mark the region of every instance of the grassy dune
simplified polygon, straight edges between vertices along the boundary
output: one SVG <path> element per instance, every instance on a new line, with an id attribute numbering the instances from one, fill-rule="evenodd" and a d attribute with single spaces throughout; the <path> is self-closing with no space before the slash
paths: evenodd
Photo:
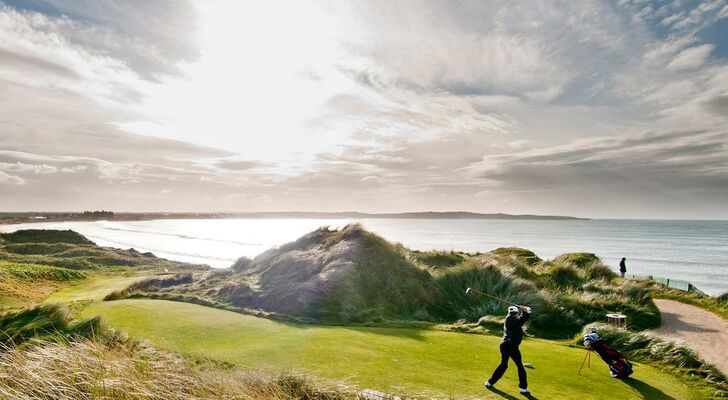
<path id="1" fill-rule="evenodd" d="M 95 302 L 85 309 L 84 316 L 101 315 L 113 326 L 127 331 L 133 335 L 150 339 L 155 345 L 195 357 L 214 359 L 275 372 L 283 371 L 305 373 L 351 384 L 359 388 L 374 388 L 393 392 L 462 398 L 474 397 L 481 398 L 491 395 L 480 386 L 498 360 L 498 337 L 412 329 L 315 326 L 287 324 L 184 303 L 150 300 L 123 300 L 111 302 Z M 522 347 L 526 362 L 532 362 L 537 368 L 529 371 L 531 387 L 538 398 L 585 399 L 611 398 L 630 399 L 668 399 L 701 398 L 701 393 L 689 391 L 687 385 L 668 375 L 646 365 L 637 365 L 634 379 L 623 382 L 610 378 L 605 365 L 599 360 L 593 360 L 591 369 L 586 369 L 580 377 L 576 373 L 585 352 L 556 342 L 535 339 L 526 341 Z M 505 392 L 517 394 L 515 371 L 511 369 L 497 387 Z"/>
<path id="2" fill-rule="evenodd" d="M 31 305 L 42 300 L 57 290 L 73 282 L 82 280 L 86 277 L 85 273 L 68 269 L 42 265 L 4 261 L 0 260 L 0 308 L 17 307 Z"/>
<path id="3" fill-rule="evenodd" d="M 308 394 L 341 382 L 351 389 L 369 388 L 421 398 L 517 398 L 516 375 L 512 367 L 493 393 L 481 385 L 499 360 L 499 337 L 414 328 L 442 321 L 473 321 L 488 314 L 489 331 L 498 332 L 503 305 L 463 295 L 465 285 L 493 290 L 496 295 L 534 306 L 533 333 L 561 338 L 609 310 L 625 310 L 634 324 L 647 327 L 659 322 L 659 314 L 653 313 L 649 286 L 618 281 L 593 255 L 579 252 L 548 262 L 523 249 L 500 249 L 488 254 L 413 252 L 390 244 L 371 234 L 361 242 L 368 256 L 359 262 L 359 269 L 341 289 L 333 291 L 319 309 L 341 317 L 337 322 L 375 322 L 385 316 L 421 320 L 420 325 L 407 324 L 391 327 L 308 325 L 276 321 L 188 303 L 137 299 L 102 301 L 109 293 L 121 291 L 137 281 L 168 270 L 224 278 L 235 271 L 203 272 L 205 268 L 168 261 L 134 251 L 99 248 L 73 232 L 29 231 L 0 237 L 0 307 L 8 308 L 0 316 L 0 329 L 7 340 L 0 345 L 0 398 L 56 398 L 43 393 L 65 393 L 72 398 L 94 398 L 105 393 L 113 397 L 154 398 L 155 381 L 165 378 L 148 372 L 150 365 L 158 363 L 176 376 L 160 385 L 172 397 L 298 398 L 327 399 L 350 397 L 350 390 L 325 392 L 331 395 Z M 540 399 L 705 399 L 717 392 L 698 377 L 690 378 L 686 369 L 666 368 L 667 372 L 637 363 L 634 378 L 624 381 L 610 379 L 605 363 L 594 357 L 592 368 L 576 374 L 585 352 L 564 342 L 530 338 L 521 346 L 526 360 L 537 367 L 528 373 L 533 392 Z M 95 316 L 101 316 L 112 327 L 188 358 L 192 363 L 174 361 L 176 355 L 146 347 L 135 340 L 121 339 Z M 125 387 L 107 388 L 109 378 L 149 392 L 138 396 Z M 106 368 L 101 375 L 88 375 L 88 381 L 77 381 L 77 375 Z M 347 232 L 325 231 L 324 239 L 341 239 Z M 456 323 L 475 332 L 483 326 Z M 154 287 L 163 292 L 169 289 L 157 279 Z M 291 374 L 308 375 L 309 379 L 289 378 Z M 85 350 L 95 361 L 82 361 Z M 24 370 L 5 374 L 20 365 Z M 687 358 L 677 356 L 672 358 L 678 363 Z M 446 303 L 433 301 L 445 297 Z M 250 374 L 264 377 L 249 379 Z"/>

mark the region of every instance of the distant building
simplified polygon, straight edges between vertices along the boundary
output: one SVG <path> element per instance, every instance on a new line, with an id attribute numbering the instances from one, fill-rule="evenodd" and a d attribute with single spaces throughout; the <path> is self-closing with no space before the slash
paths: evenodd
<path id="1" fill-rule="evenodd" d="M 101 210 L 99 211 L 84 211 L 83 215 L 86 217 L 100 218 L 102 217 L 106 218 L 107 217 L 113 217 L 114 213 L 111 211 Z"/>

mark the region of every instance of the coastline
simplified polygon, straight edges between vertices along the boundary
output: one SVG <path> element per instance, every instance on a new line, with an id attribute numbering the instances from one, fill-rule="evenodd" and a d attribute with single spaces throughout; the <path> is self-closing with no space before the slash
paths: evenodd
<path id="1" fill-rule="evenodd" d="M 65 212 L 16 212 L 0 213 L 0 225 L 42 222 L 81 222 L 104 221 L 147 221 L 165 219 L 474 219 L 507 220 L 587 220 L 590 219 L 570 216 L 519 214 L 456 212 L 416 212 L 394 213 L 329 212 L 286 212 L 200 213 L 170 213 L 166 212 L 134 213 L 105 213 L 97 215 L 93 213 Z"/>

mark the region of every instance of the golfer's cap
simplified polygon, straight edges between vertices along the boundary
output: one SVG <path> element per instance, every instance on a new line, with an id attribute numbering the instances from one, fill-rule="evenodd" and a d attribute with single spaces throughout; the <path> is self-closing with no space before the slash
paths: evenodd
<path id="1" fill-rule="evenodd" d="M 513 313 L 517 313 L 519 310 L 519 308 L 515 306 L 509 306 L 508 311 L 509 314 Z"/>
<path id="2" fill-rule="evenodd" d="M 595 327 L 591 327 L 590 329 L 591 333 L 597 333 L 597 328 Z"/>

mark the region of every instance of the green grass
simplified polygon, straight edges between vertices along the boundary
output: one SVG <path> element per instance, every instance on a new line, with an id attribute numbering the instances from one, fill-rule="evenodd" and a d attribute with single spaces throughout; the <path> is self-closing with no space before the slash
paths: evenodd
<path id="1" fill-rule="evenodd" d="M 424 251 L 414 250 L 410 252 L 412 256 L 417 262 L 421 263 L 434 270 L 445 269 L 460 264 L 466 260 L 466 256 L 462 253 L 450 251 L 451 252 L 441 251 Z"/>
<path id="2" fill-rule="evenodd" d="M 8 262 L 0 260 L 0 274 L 19 279 L 31 281 L 41 280 L 58 281 L 63 282 L 83 279 L 87 276 L 83 272 L 50 266 Z"/>
<path id="3" fill-rule="evenodd" d="M 111 302 L 95 302 L 85 309 L 84 316 L 102 315 L 112 326 L 128 331 L 132 335 L 146 338 L 156 345 L 194 357 L 207 358 L 274 372 L 298 372 L 349 383 L 360 388 L 372 388 L 402 393 L 461 398 L 489 396 L 481 385 L 498 361 L 498 337 L 415 329 L 314 326 L 283 323 L 190 304 L 155 300 L 124 300 Z M 597 361 L 579 377 L 576 373 L 585 352 L 556 342 L 531 338 L 522 345 L 525 361 L 533 363 L 537 368 L 529 371 L 530 387 L 539 398 L 586 399 L 602 398 L 641 399 L 699 398 L 700 393 L 674 378 L 651 367 L 638 364 L 633 380 L 622 382 L 609 377 L 606 365 Z M 515 370 L 511 367 L 497 387 L 505 392 L 517 394 Z"/>
<path id="4" fill-rule="evenodd" d="M 191 270 L 202 270 L 202 266 L 170 261 L 155 257 L 150 254 L 143 254 L 131 249 L 125 250 L 98 246 L 81 235 L 72 231 L 46 230 L 23 230 L 11 233 L 0 234 L 0 260 L 19 263 L 27 263 L 79 270 L 97 270 L 121 272 L 133 270 L 172 270 L 176 271 Z"/>
<path id="5" fill-rule="evenodd" d="M 94 243 L 81 235 L 71 230 L 20 230 L 12 233 L 0 233 L 0 241 L 3 241 L 7 243 L 58 243 L 81 244 L 92 244 Z"/>
<path id="6" fill-rule="evenodd" d="M 375 321 L 385 319 L 416 320 L 430 319 L 425 307 L 430 303 L 435 289 L 429 273 L 409 263 L 392 245 L 382 238 L 373 234 L 365 234 L 361 251 L 363 255 L 359 263 L 350 275 L 329 291 L 318 306 L 317 311 L 313 316 L 325 320 L 333 320 L 345 322 L 354 322 Z M 330 233 L 331 236 L 348 233 L 344 231 Z"/>
<path id="7" fill-rule="evenodd" d="M 91 277 L 84 281 L 72 284 L 54 293 L 46 299 L 46 303 L 59 302 L 67 303 L 77 301 L 101 301 L 107 295 L 112 292 L 124 289 L 127 287 L 148 277 L 143 275 L 135 276 L 110 276 L 99 275 Z"/>
<path id="8" fill-rule="evenodd" d="M 0 309 L 27 306 L 34 304 L 41 301 L 52 293 L 74 281 L 82 280 L 87 276 L 83 272 L 42 265 L 4 261 L 0 260 Z"/>
<path id="9" fill-rule="evenodd" d="M 96 332 L 100 333 L 104 331 L 100 319 L 96 316 L 82 320 L 73 320 L 65 308 L 57 304 L 46 304 L 33 307 L 16 310 L 7 311 L 0 314 L 0 346 L 15 346 L 32 338 L 59 339 L 72 336 L 91 336 Z"/>
<path id="10" fill-rule="evenodd" d="M 680 343 L 664 339 L 658 336 L 643 332 L 631 332 L 614 328 L 606 324 L 590 324 L 598 328 L 599 334 L 605 341 L 625 354 L 630 358 L 648 362 L 652 365 L 661 365 L 663 369 L 673 371 L 684 376 L 700 377 L 712 387 L 715 398 L 728 398 L 728 380 L 718 369 L 700 358 L 697 353 Z M 577 343 L 581 343 L 583 335 L 579 335 L 576 339 Z M 585 327 L 583 334 L 591 329 Z"/>
<path id="11" fill-rule="evenodd" d="M 498 256 L 511 258 L 516 261 L 523 263 L 529 266 L 533 266 L 537 264 L 542 261 L 536 254 L 529 250 L 515 247 L 509 247 L 507 248 L 498 248 L 492 251 L 492 253 Z"/>

